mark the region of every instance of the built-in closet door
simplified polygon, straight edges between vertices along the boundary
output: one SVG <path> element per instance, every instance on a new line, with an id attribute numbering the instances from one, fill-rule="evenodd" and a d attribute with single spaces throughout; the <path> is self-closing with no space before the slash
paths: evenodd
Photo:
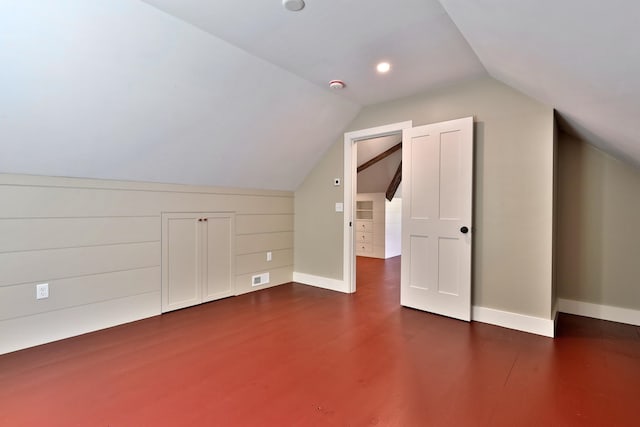
<path id="1" fill-rule="evenodd" d="M 199 215 L 192 213 L 173 213 L 163 214 L 162 221 L 162 311 L 169 311 L 194 305 L 201 302 L 200 256 L 201 236 L 200 224 L 198 223 Z"/>
<path id="2" fill-rule="evenodd" d="M 229 296 L 234 295 L 233 280 L 234 276 L 233 253 L 234 213 L 163 213 L 162 221 L 162 312 L 174 310 Z"/>
<path id="3" fill-rule="evenodd" d="M 204 218 L 203 225 L 204 229 L 203 250 L 203 267 L 202 272 L 203 276 L 203 302 L 210 301 L 234 295 L 233 276 L 233 255 L 234 218 L 233 214 L 225 213 L 218 214 L 207 214 Z"/>

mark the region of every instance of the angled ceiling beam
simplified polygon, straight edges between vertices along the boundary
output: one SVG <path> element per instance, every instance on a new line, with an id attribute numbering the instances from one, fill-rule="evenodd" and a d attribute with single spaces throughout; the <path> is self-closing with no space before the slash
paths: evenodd
<path id="1" fill-rule="evenodd" d="M 396 145 L 381 153 L 370 160 L 364 163 L 356 169 L 358 173 L 367 168 L 380 161 L 402 148 L 402 141 Z"/>
<path id="2" fill-rule="evenodd" d="M 391 201 L 393 198 L 401 182 L 402 176 L 402 161 L 401 161 L 391 182 L 388 187 L 386 192 L 386 196 L 387 200 Z"/>

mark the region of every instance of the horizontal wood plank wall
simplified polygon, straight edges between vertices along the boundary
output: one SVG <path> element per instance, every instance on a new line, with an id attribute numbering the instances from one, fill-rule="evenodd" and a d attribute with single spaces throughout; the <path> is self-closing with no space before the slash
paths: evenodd
<path id="1" fill-rule="evenodd" d="M 291 281 L 293 268 L 293 192 L 195 186 L 0 174 L 0 325 L 0 354 L 160 314 L 161 212 L 236 212 L 236 280 L 236 293 L 240 294 Z M 251 275 L 270 272 L 270 284 L 252 288 Z M 36 283 L 49 283 L 50 297 L 42 300 L 35 300 Z M 273 261 L 266 262 L 266 251 L 272 251 Z"/>

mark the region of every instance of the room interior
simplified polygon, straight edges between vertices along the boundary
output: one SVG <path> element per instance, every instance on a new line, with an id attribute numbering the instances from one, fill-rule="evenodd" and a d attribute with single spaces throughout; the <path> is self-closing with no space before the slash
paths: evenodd
<path id="1" fill-rule="evenodd" d="M 357 141 L 356 183 L 355 238 L 356 243 L 355 250 L 356 256 L 364 256 L 385 259 L 401 255 L 401 216 L 402 202 L 401 198 L 402 190 L 401 184 L 402 174 L 401 162 L 402 158 L 402 136 L 398 134 L 388 136 Z"/>
<path id="2" fill-rule="evenodd" d="M 640 295 L 637 253 L 640 231 L 632 225 L 640 214 L 640 143 L 637 27 L 638 5 L 595 2 L 415 0 L 289 1 L 118 0 L 45 2 L 28 0 L 0 3 L 0 343 L 0 377 L 15 384 L 0 391 L 25 405 L 12 412 L 0 402 L 0 420 L 29 426 L 26 394 L 43 374 L 43 383 L 63 382 L 62 377 L 42 372 L 48 361 L 72 360 L 83 370 L 82 358 L 103 348 L 106 361 L 118 359 L 119 346 L 136 342 L 125 328 L 155 340 L 139 354 L 150 356 L 167 345 L 161 331 L 174 331 L 177 351 L 214 351 L 226 334 L 197 326 L 198 315 L 221 323 L 245 339 L 269 347 L 252 333 L 248 311 L 256 310 L 260 332 L 320 354 L 304 363 L 302 353 L 293 359 L 307 376 L 324 354 L 322 369 L 337 369 L 339 357 L 351 351 L 347 337 L 395 340 L 397 323 L 407 322 L 408 365 L 430 351 L 418 341 L 439 338 L 433 323 L 456 335 L 447 348 L 461 352 L 468 342 L 477 343 L 481 368 L 485 357 L 503 361 L 496 378 L 511 378 L 481 414 L 482 424 L 509 425 L 516 415 L 495 410 L 518 395 L 567 391 L 562 401 L 573 415 L 558 407 L 536 420 L 575 424 L 587 412 L 586 425 L 613 419 L 628 425 L 633 406 L 619 396 L 639 385 Z M 464 117 L 474 117 L 473 234 L 470 324 L 384 304 L 365 287 L 352 295 L 345 272 L 345 215 L 336 206 L 345 202 L 345 134 L 408 120 L 418 126 Z M 250 394 L 270 424 L 343 425 L 350 391 L 340 389 L 342 394 L 312 403 L 292 418 Z M 455 404 L 439 415 L 422 413 L 403 391 L 383 413 L 367 407 L 354 418 L 357 426 L 378 421 L 389 426 L 426 416 L 435 425 L 451 425 Z M 301 331 L 277 332 L 288 316 L 319 327 L 327 316 L 341 336 L 326 335 L 329 347 L 291 337 Z M 617 383 L 609 382 L 606 363 L 572 389 L 569 384 L 581 374 L 566 367 L 579 358 L 577 366 L 586 369 L 598 360 L 615 360 Z M 392 261 L 357 266 L 381 272 L 377 280 L 364 271 L 365 284 L 379 281 L 390 296 Z M 457 393 L 491 393 L 500 388 L 486 369 L 471 392 L 454 381 Z M 182 342 L 178 326 L 188 321 L 193 330 L 213 334 L 205 344 Z M 225 357 L 251 373 L 247 346 L 225 350 Z M 106 406 L 88 408 L 125 426 L 126 413 L 107 415 L 111 389 L 102 391 Z M 377 376 L 375 367 L 394 359 L 388 353 L 367 375 L 379 391 L 396 377 Z M 163 412 L 162 405 L 150 405 L 138 401 L 138 421 Z M 606 384 L 607 403 L 592 403 L 594 384 Z M 353 353 L 341 375 L 355 372 L 364 353 Z M 63 425 L 70 414 L 50 407 L 52 425 Z M 257 373 L 243 380 L 267 387 L 273 378 Z M 565 356 L 562 374 L 547 359 L 554 351 Z M 249 421 L 225 399 L 231 422 Z M 542 365 L 556 381 L 543 382 L 533 374 Z M 202 284 L 214 274 L 225 286 L 213 290 Z M 286 375 L 283 399 L 300 385 Z M 214 420 L 203 411 L 190 418 L 192 425 Z M 351 393 L 367 387 L 361 376 L 352 378 Z M 272 365 L 282 356 L 276 349 L 261 360 Z M 137 380 L 143 383 L 155 371 L 142 369 Z M 198 403 L 201 383 L 188 396 Z M 382 61 L 391 64 L 384 74 L 375 69 Z M 288 305 L 307 307 L 309 318 Z M 539 381 L 540 388 L 528 391 L 524 384 Z M 369 333 L 391 319 L 391 328 Z M 240 317 L 230 324 L 219 312 Z M 243 388 L 236 383 L 233 396 L 242 396 Z M 184 257 L 174 266 L 170 252 Z M 192 287 L 173 290 L 184 279 Z M 464 409 L 478 414 L 464 398 Z M 67 400 L 84 395 L 77 389 Z M 357 319 L 372 321 L 358 328 Z M 337 79 L 345 86 L 329 87 Z"/>

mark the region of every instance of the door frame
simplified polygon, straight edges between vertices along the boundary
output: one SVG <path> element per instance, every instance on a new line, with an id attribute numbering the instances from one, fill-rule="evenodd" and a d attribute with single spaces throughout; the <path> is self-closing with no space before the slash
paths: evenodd
<path id="1" fill-rule="evenodd" d="M 356 194 L 357 172 L 357 158 L 356 143 L 363 140 L 396 134 L 402 134 L 403 130 L 413 128 L 413 121 L 409 121 L 399 122 L 381 126 L 344 133 L 344 161 L 343 184 L 344 191 L 343 200 L 344 217 L 343 234 L 343 280 L 347 293 L 353 293 L 356 291 L 355 268 L 354 219 Z"/>

